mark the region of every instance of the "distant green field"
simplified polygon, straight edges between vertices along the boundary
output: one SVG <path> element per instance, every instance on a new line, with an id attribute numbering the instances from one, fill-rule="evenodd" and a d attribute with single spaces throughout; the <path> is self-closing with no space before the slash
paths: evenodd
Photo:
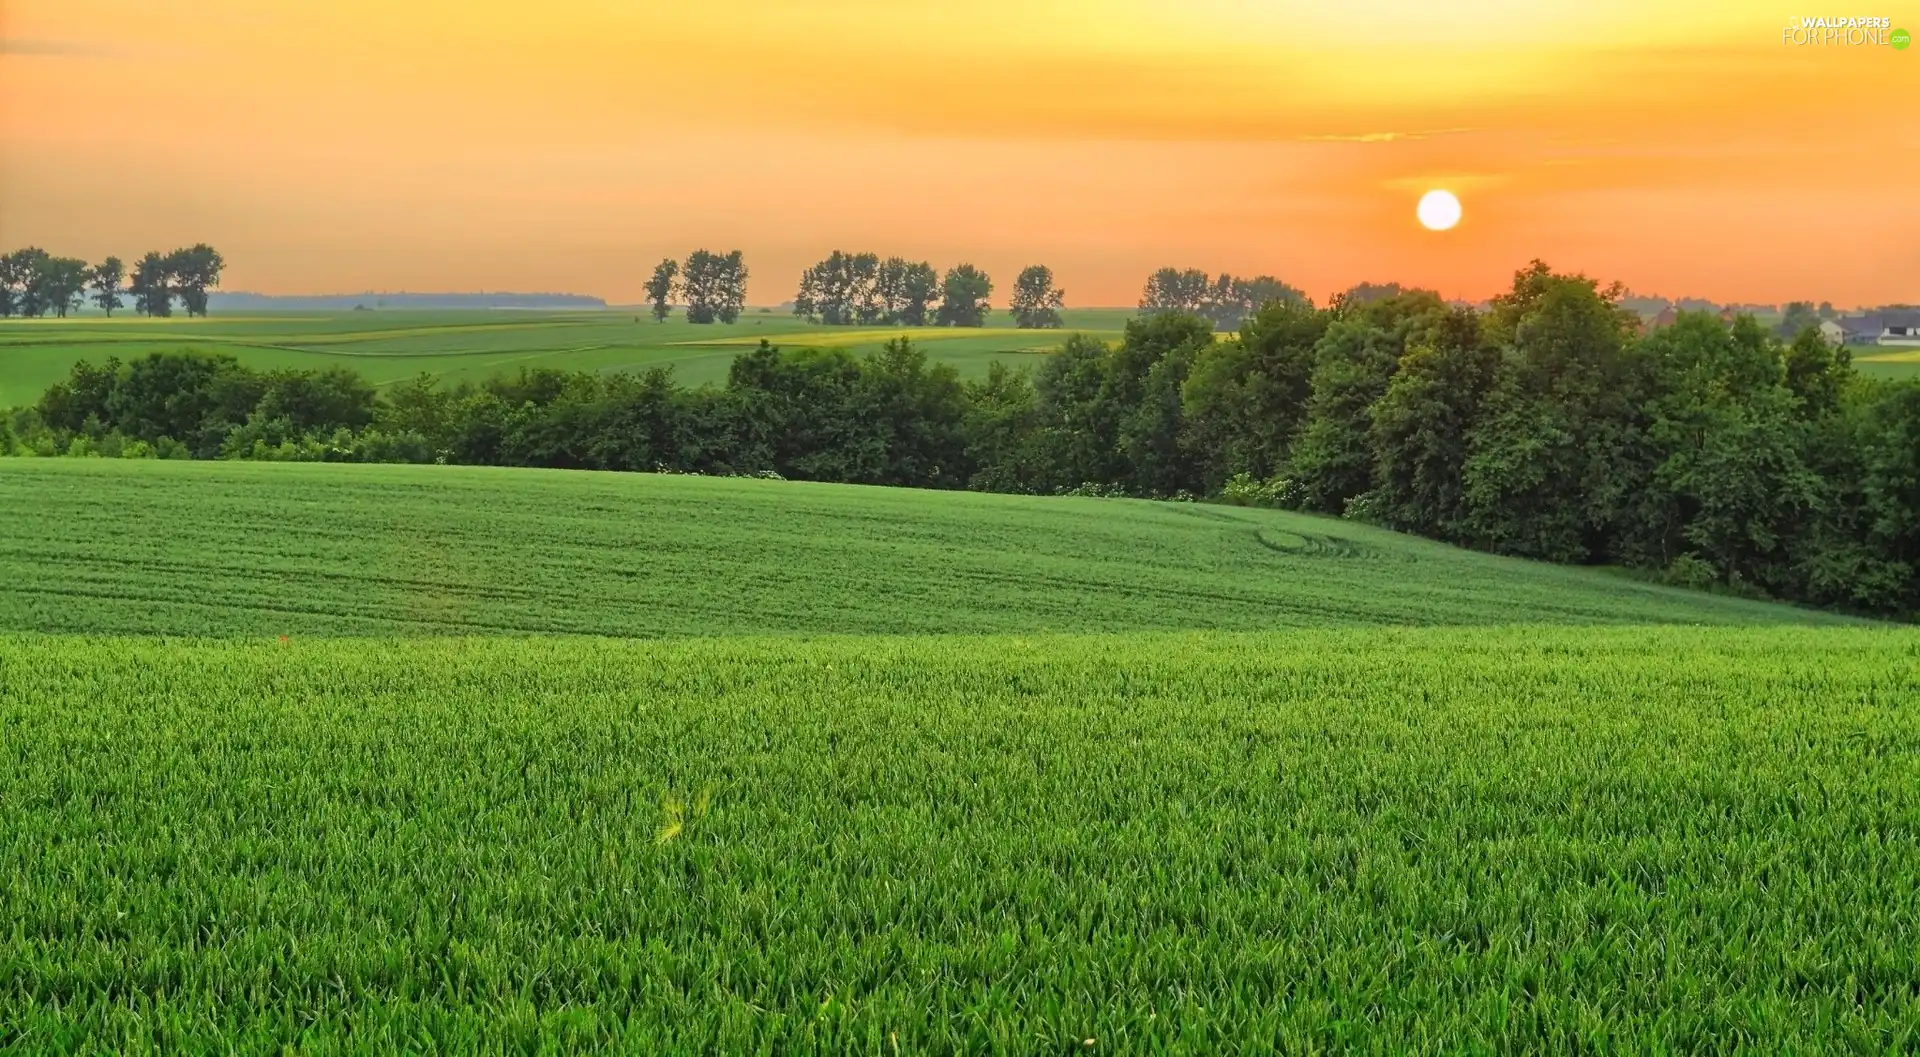
<path id="1" fill-rule="evenodd" d="M 158 350 L 189 348 L 225 352 L 256 368 L 348 366 L 380 385 L 411 378 L 423 372 L 446 381 L 475 380 L 524 367 L 609 371 L 671 366 L 682 383 L 693 384 L 722 380 L 733 358 L 764 336 L 785 347 L 836 345 L 861 353 L 904 333 L 927 344 L 929 355 L 971 376 L 981 374 L 996 360 L 1023 362 L 1063 341 L 1061 331 L 1019 331 L 1002 327 L 1004 315 L 994 317 L 991 328 L 838 328 L 807 325 L 786 314 L 750 311 L 734 325 L 657 324 L 631 311 L 548 313 L 494 311 L 293 313 L 187 319 L 148 320 L 132 316 L 0 321 L 0 408 L 32 401 L 80 360 L 128 359 Z M 1066 312 L 1068 327 L 1116 338 L 1131 312 L 1095 309 Z"/>
<path id="2" fill-rule="evenodd" d="M 1520 628 L 1159 635 L 686 640 L 649 644 L 587 639 L 197 642 L 0 636 L 0 907 L 0 1048 L 18 1052 L 955 1053 L 1914 1053 L 1920 1043 L 1920 634 L 1911 629 Z M 753 592 L 754 575 L 740 568 L 712 590 Z M 741 554 L 778 576 L 772 554 Z"/>
<path id="3" fill-rule="evenodd" d="M 6 459 L 0 472 L 0 631 L 185 635 L 559 633 L 641 636 L 791 633 L 950 633 L 1239 629 L 1356 625 L 1566 623 L 1840 623 L 1830 615 L 1655 586 L 1602 572 L 1494 557 L 1333 519 L 1264 510 L 1124 500 L 1042 498 L 768 481 L 464 467 Z"/>
<path id="4" fill-rule="evenodd" d="M 1898 349 L 1865 348 L 1853 350 L 1853 361 L 1856 368 L 1864 374 L 1890 378 L 1920 378 L 1920 349 Z"/>

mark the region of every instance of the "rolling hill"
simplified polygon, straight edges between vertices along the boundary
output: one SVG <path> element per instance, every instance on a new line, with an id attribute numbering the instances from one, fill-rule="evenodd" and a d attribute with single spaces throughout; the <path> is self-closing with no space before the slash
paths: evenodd
<path id="1" fill-rule="evenodd" d="M 256 369 L 348 367 L 380 386 L 426 374 L 446 382 L 475 381 L 527 367 L 598 371 L 636 371 L 668 366 L 685 385 L 723 381 L 734 358 L 764 337 L 786 347 L 836 345 L 859 354 L 903 334 L 925 345 L 932 360 L 951 363 L 966 376 L 983 374 L 994 361 L 1025 363 L 1064 340 L 1062 332 L 1008 330 L 1002 313 L 986 328 L 847 328 L 810 325 L 783 314 L 754 309 L 732 325 L 694 325 L 677 319 L 658 325 L 638 311 L 314 311 L 149 320 L 133 316 L 0 320 L 0 408 L 31 403 L 81 360 L 131 359 L 157 351 L 188 349 L 225 353 Z M 1131 311 L 1095 309 L 1066 312 L 1068 327 L 1115 338 Z"/>
<path id="2" fill-rule="evenodd" d="M 1339 520 L 1213 505 L 917 491 L 792 482 L 464 467 L 0 459 L 0 630 L 188 635 L 560 633 L 650 637 L 747 634 L 1081 632 L 1373 625 L 1567 623 L 1845 623 L 1833 615 L 1655 586 L 1608 573 L 1489 556 Z"/>

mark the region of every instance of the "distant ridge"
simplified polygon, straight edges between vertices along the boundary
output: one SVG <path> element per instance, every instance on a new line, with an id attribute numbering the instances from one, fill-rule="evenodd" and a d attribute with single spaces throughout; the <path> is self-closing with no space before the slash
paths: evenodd
<path id="1" fill-rule="evenodd" d="M 360 307 L 372 310 L 421 309 L 603 309 L 607 305 L 603 299 L 584 295 L 557 293 L 374 293 L 322 295 L 269 295 L 247 292 L 228 292 L 210 294 L 210 309 L 215 310 L 350 310 Z"/>

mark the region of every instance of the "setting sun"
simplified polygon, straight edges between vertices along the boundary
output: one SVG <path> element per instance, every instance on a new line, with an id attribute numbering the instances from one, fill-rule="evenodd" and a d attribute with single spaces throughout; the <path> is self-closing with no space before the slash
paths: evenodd
<path id="1" fill-rule="evenodd" d="M 1442 189 L 1434 189 L 1423 195 L 1417 206 L 1417 215 L 1421 224 L 1429 230 L 1442 231 L 1452 229 L 1462 217 L 1462 207 L 1457 197 L 1449 191 Z"/>

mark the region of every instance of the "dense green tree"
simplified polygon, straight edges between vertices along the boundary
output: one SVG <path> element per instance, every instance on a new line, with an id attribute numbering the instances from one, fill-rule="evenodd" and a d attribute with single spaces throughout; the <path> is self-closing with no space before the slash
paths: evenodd
<path id="1" fill-rule="evenodd" d="M 1243 323 L 1237 340 L 1212 344 L 1199 352 L 1183 390 L 1184 444 L 1201 463 L 1210 488 L 1241 472 L 1262 480 L 1282 472 L 1292 440 L 1304 422 L 1317 343 L 1325 333 L 1330 317 L 1300 301 L 1271 301 Z"/>
<path id="2" fill-rule="evenodd" d="M 52 309 L 50 294 L 46 281 L 48 263 L 52 258 L 48 252 L 38 247 L 30 247 L 9 253 L 5 259 L 7 284 L 14 293 L 11 302 L 12 311 L 22 316 L 38 318 Z"/>
<path id="3" fill-rule="evenodd" d="M 80 308 L 83 302 L 91 269 L 83 259 L 48 256 L 40 257 L 33 262 L 26 299 L 30 315 L 53 314 L 63 318 Z"/>
<path id="4" fill-rule="evenodd" d="M 1516 274 L 1512 290 L 1495 299 L 1485 321 L 1488 336 L 1504 350 L 1501 373 L 1486 398 L 1482 420 L 1471 437 L 1463 477 L 1467 507 L 1462 527 L 1469 541 L 1493 550 L 1550 560 L 1584 563 L 1595 558 L 1632 481 L 1618 465 L 1632 445 L 1631 385 L 1622 349 L 1635 323 L 1615 302 L 1619 290 L 1601 291 L 1591 279 L 1556 274 L 1538 261 Z"/>
<path id="5" fill-rule="evenodd" d="M 1410 341 L 1430 336 L 1446 318 L 1446 306 L 1431 292 L 1403 291 L 1388 296 L 1340 299 L 1327 315 L 1333 320 L 1313 349 L 1313 366 L 1302 426 L 1290 444 L 1287 475 L 1292 481 L 1292 497 L 1312 510 L 1343 512 L 1353 500 L 1372 490 L 1376 479 L 1371 428 L 1375 403 L 1384 397 Z"/>
<path id="6" fill-rule="evenodd" d="M 1112 354 L 1103 341 L 1073 333 L 1058 352 L 1041 361 L 1034 380 L 1037 405 L 1036 420 L 1040 434 L 1036 459 L 1043 472 L 1031 482 L 1033 491 L 1052 491 L 1088 483 L 1113 484 L 1121 474 L 1117 445 L 1122 407 L 1108 399 Z"/>
<path id="7" fill-rule="evenodd" d="M 1828 343 L 1814 327 L 1797 331 L 1784 356 L 1784 381 L 1788 390 L 1801 400 L 1804 417 L 1817 418 L 1837 413 L 1843 394 L 1852 381 L 1851 354 L 1845 347 Z"/>
<path id="8" fill-rule="evenodd" d="M 966 463 L 974 469 L 966 487 L 981 491 L 1022 493 L 1045 486 L 1051 476 L 1040 426 L 1038 397 L 1030 370 L 1015 370 L 995 360 L 984 378 L 966 384 L 965 399 Z"/>
<path id="9" fill-rule="evenodd" d="M 989 276 L 971 264 L 963 263 L 948 270 L 942 282 L 941 301 L 937 316 L 938 325 L 956 327 L 983 327 L 990 309 L 990 299 L 993 285 Z"/>
<path id="10" fill-rule="evenodd" d="M 1237 330 L 1244 320 L 1266 305 L 1275 304 L 1307 305 L 1307 299 L 1301 291 L 1271 276 L 1262 275 L 1250 278 L 1240 278 L 1224 273 L 1212 282 L 1202 302 L 1200 313 L 1218 329 L 1225 331 Z"/>
<path id="11" fill-rule="evenodd" d="M 862 449 L 873 453 L 854 480 L 867 484 L 945 488 L 964 487 L 973 472 L 967 456 L 967 405 L 965 388 L 952 364 L 929 364 L 922 348 L 900 336 L 863 359 L 852 411 L 867 437 Z"/>
<path id="12" fill-rule="evenodd" d="M 848 262 L 851 292 L 850 307 L 854 321 L 860 325 L 869 326 L 887 322 L 887 305 L 879 286 L 880 258 L 870 251 L 853 255 Z"/>
<path id="13" fill-rule="evenodd" d="M 785 353 L 766 344 L 735 361 L 726 386 L 737 402 L 740 433 L 736 441 L 748 460 L 792 478 L 956 488 L 968 481 L 965 390 L 951 365 L 929 365 L 920 349 L 902 337 L 860 361 L 843 349 L 805 349 Z"/>
<path id="14" fill-rule="evenodd" d="M 174 251 L 165 258 L 165 269 L 172 282 L 174 296 L 178 297 L 190 316 L 206 317 L 208 310 L 209 290 L 218 286 L 224 267 L 224 260 L 218 252 L 206 244 L 198 244 L 189 248 Z"/>
<path id="15" fill-rule="evenodd" d="M 877 271 L 875 287 L 883 308 L 884 321 L 889 324 L 913 326 L 932 325 L 940 295 L 940 276 L 929 262 L 910 262 L 898 257 L 892 257 L 881 263 Z"/>
<path id="16" fill-rule="evenodd" d="M 870 325 L 884 321 L 889 316 L 887 298 L 880 285 L 882 267 L 877 255 L 870 253 L 851 253 L 837 250 L 804 272 L 795 299 L 794 313 L 810 321 L 831 325 Z"/>
<path id="17" fill-rule="evenodd" d="M 109 402 L 121 369 L 118 358 L 110 358 L 100 367 L 83 359 L 70 367 L 67 379 L 56 383 L 47 389 L 36 406 L 40 419 L 52 429 L 73 433 L 100 433 L 108 429 L 111 417 Z"/>
<path id="18" fill-rule="evenodd" d="M 841 251 L 835 250 L 828 259 L 809 267 L 803 271 L 793 302 L 793 313 L 801 319 L 811 322 L 823 322 L 823 314 L 837 315 L 838 301 L 830 287 L 834 277 L 828 272 L 839 270 L 833 267 L 842 255 Z"/>
<path id="19" fill-rule="evenodd" d="M 726 257 L 719 290 L 719 297 L 715 306 L 715 316 L 720 322 L 730 324 L 737 321 L 746 304 L 746 284 L 750 276 L 741 251 L 733 250 Z"/>
<path id="20" fill-rule="evenodd" d="M 645 425 L 619 417 L 624 395 L 645 382 L 633 376 L 604 377 L 588 372 L 538 372 L 522 375 L 523 387 L 532 395 L 515 406 L 505 397 L 499 403 L 498 438 L 499 461 L 508 465 L 569 469 L 652 469 L 648 464 L 629 462 L 644 444 L 628 430 L 645 433 Z"/>
<path id="21" fill-rule="evenodd" d="M 1246 474 L 1263 480 L 1273 473 L 1274 464 L 1265 458 L 1267 446 L 1252 438 L 1245 428 L 1263 420 L 1255 410 L 1256 395 L 1265 381 L 1254 373 L 1254 358 L 1242 335 L 1213 343 L 1196 356 L 1182 390 L 1183 447 L 1187 450 L 1211 492 L 1235 475 Z"/>
<path id="22" fill-rule="evenodd" d="M 1822 318 L 1811 302 L 1795 301 L 1787 304 L 1784 310 L 1781 325 L 1781 333 L 1790 338 L 1809 328 L 1817 328 Z"/>
<path id="23" fill-rule="evenodd" d="M 704 398 L 676 387 L 670 368 L 653 368 L 636 375 L 595 376 L 599 384 L 591 414 L 587 418 L 588 439 L 581 460 L 590 469 L 646 471 L 661 469 L 709 471 L 713 465 L 703 458 L 693 411 Z"/>
<path id="24" fill-rule="evenodd" d="M 375 408 L 375 427 L 392 432 L 412 432 L 427 438 L 435 449 L 445 448 L 449 440 L 452 392 L 442 388 L 437 377 L 427 372 L 422 372 L 411 379 L 386 387 L 383 396 Z"/>
<path id="25" fill-rule="evenodd" d="M 905 306 L 901 322 L 915 326 L 932 325 L 937 321 L 943 290 L 938 274 L 929 262 L 919 262 L 911 265 L 905 270 L 902 287 Z"/>
<path id="26" fill-rule="evenodd" d="M 664 258 L 657 264 L 645 287 L 645 292 L 651 307 L 651 313 L 657 324 L 663 322 L 668 318 L 672 299 L 679 285 L 679 263 L 671 258 Z"/>
<path id="27" fill-rule="evenodd" d="M 1369 409 L 1369 438 L 1372 454 L 1376 517 L 1393 527 L 1448 539 L 1458 538 L 1464 511 L 1463 473 L 1468 451 L 1468 438 L 1480 414 L 1480 406 L 1496 378 L 1500 363 L 1499 351 L 1484 340 L 1476 315 L 1468 308 L 1448 311 L 1427 334 L 1416 337 L 1403 354 L 1383 396 Z"/>
<path id="28" fill-rule="evenodd" d="M 1814 599 L 1866 607 L 1876 611 L 1920 617 L 1920 383 L 1878 383 L 1854 388 L 1844 412 L 1844 428 L 1859 462 L 1858 486 L 1848 498 L 1855 502 L 1852 524 L 1859 532 L 1845 539 L 1845 549 L 1813 550 L 1814 558 L 1839 559 L 1851 551 L 1852 565 L 1831 568 Z"/>
<path id="29" fill-rule="evenodd" d="M 1119 347 L 1112 352 L 1100 393 L 1101 417 L 1116 422 L 1114 443 L 1121 471 L 1099 482 L 1117 484 L 1139 494 L 1160 495 L 1204 488 L 1202 462 L 1191 458 L 1180 442 L 1185 431 L 1181 392 L 1195 362 L 1214 341 L 1212 327 L 1206 320 L 1188 313 L 1157 313 L 1128 321 Z"/>
<path id="30" fill-rule="evenodd" d="M 1375 283 L 1363 281 L 1352 286 L 1335 296 L 1333 306 L 1336 310 L 1341 308 L 1364 305 L 1397 297 L 1410 291 L 1397 282 Z"/>
<path id="31" fill-rule="evenodd" d="M 42 252 L 30 249 L 9 252 L 0 256 L 0 318 L 5 318 L 24 313 L 24 299 L 29 279 L 32 273 L 33 253 Z"/>
<path id="32" fill-rule="evenodd" d="M 1800 526 L 1819 513 L 1825 490 L 1805 459 L 1808 434 L 1800 400 L 1785 386 L 1777 342 L 1749 316 L 1740 317 L 1731 328 L 1706 313 L 1683 313 L 1674 325 L 1650 334 L 1637 352 L 1646 367 L 1640 402 L 1647 417 L 1646 434 L 1655 459 L 1650 477 L 1633 497 L 1639 514 L 1622 530 L 1621 556 L 1649 564 L 1667 564 L 1683 556 L 1728 583 L 1778 585 L 1791 578 L 1791 544 Z M 1650 530 L 1662 533 L 1658 540 L 1640 541 Z"/>
<path id="33" fill-rule="evenodd" d="M 218 433 L 243 418 L 252 401 L 223 399 L 230 392 L 218 384 L 223 377 L 248 377 L 232 356 L 180 352 L 154 353 L 123 365 L 106 405 L 113 428 L 129 436 L 152 443 L 164 437 L 187 442 L 199 442 L 211 432 Z M 210 446 L 198 445 L 207 454 L 219 448 L 217 436 Z M 227 409 L 234 417 L 224 420 L 215 413 Z"/>
<path id="34" fill-rule="evenodd" d="M 1387 390 L 1401 356 L 1396 334 L 1372 321 L 1357 317 L 1334 320 L 1316 345 L 1304 421 L 1290 448 L 1287 474 L 1306 509 L 1342 514 L 1350 501 L 1373 488 L 1374 462 L 1370 433 L 1372 408 Z"/>
<path id="35" fill-rule="evenodd" d="M 129 287 L 136 311 L 151 318 L 171 317 L 174 294 L 174 279 L 168 258 L 157 252 L 148 252 L 136 265 Z"/>
<path id="36" fill-rule="evenodd" d="M 702 249 L 690 255 L 682 269 L 684 295 L 687 301 L 686 321 L 697 324 L 732 323 L 736 321 L 745 304 L 745 287 L 749 275 L 741 250 L 734 250 L 724 256 Z"/>
<path id="37" fill-rule="evenodd" d="M 1159 269 L 1148 278 L 1138 307 L 1147 312 L 1183 312 L 1198 315 L 1205 311 L 1212 283 L 1207 274 L 1197 269 L 1177 269 L 1169 267 Z"/>
<path id="38" fill-rule="evenodd" d="M 1307 299 L 1301 291 L 1271 276 L 1243 278 L 1224 273 L 1215 278 L 1197 269 L 1162 268 L 1148 278 L 1139 307 L 1148 312 L 1186 312 L 1207 319 L 1215 328 L 1225 331 L 1237 330 L 1246 319 L 1268 304 L 1307 305 Z"/>
<path id="39" fill-rule="evenodd" d="M 338 428 L 361 429 L 373 422 L 376 390 L 356 372 L 343 368 L 330 368 L 318 371 L 282 370 L 266 374 L 264 389 L 256 403 L 254 413 L 268 418 L 285 420 L 296 433 L 305 434 Z"/>
<path id="40" fill-rule="evenodd" d="M 1213 341 L 1210 331 L 1167 349 L 1152 365 L 1140 383 L 1138 401 L 1131 407 L 1122 409 L 1118 432 L 1119 453 L 1126 464 L 1121 482 L 1131 495 L 1168 496 L 1180 493 L 1197 494 L 1207 492 L 1206 464 L 1182 443 L 1186 434 L 1181 393 L 1196 360 Z"/>
<path id="41" fill-rule="evenodd" d="M 1010 299 L 1009 312 L 1019 329 L 1049 329 L 1061 327 L 1062 321 L 1059 310 L 1063 308 L 1065 293 L 1054 285 L 1053 273 L 1045 265 L 1033 265 L 1024 269 L 1016 279 Z"/>
<path id="42" fill-rule="evenodd" d="M 859 362 L 844 348 L 808 349 L 784 352 L 763 342 L 760 349 L 735 361 L 726 385 L 739 401 L 746 442 L 760 454 L 753 464 L 797 479 L 851 481 L 868 471 L 879 454 L 864 444 L 868 439 L 854 413 L 854 397 L 860 385 Z"/>
<path id="43" fill-rule="evenodd" d="M 1819 509 L 1822 484 L 1803 460 L 1804 428 L 1783 388 L 1769 386 L 1744 401 L 1725 399 L 1689 400 L 1685 406 L 1668 405 L 1653 421 L 1651 439 L 1666 456 L 1659 465 L 1653 481 L 1677 511 L 1681 535 L 1690 557 L 1715 569 L 1724 582 L 1759 584 L 1773 590 L 1787 583 L 1790 535 L 1796 522 Z"/>
<path id="44" fill-rule="evenodd" d="M 99 265 L 92 269 L 89 286 L 93 292 L 92 300 L 109 318 L 121 305 L 122 289 L 126 276 L 125 266 L 118 256 L 109 256 Z"/>

